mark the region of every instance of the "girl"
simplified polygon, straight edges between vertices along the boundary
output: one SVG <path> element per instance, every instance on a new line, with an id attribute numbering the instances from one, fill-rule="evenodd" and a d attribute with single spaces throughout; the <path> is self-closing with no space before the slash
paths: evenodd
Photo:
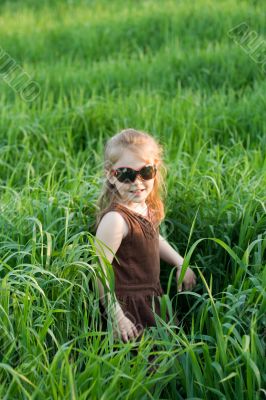
<path id="1" fill-rule="evenodd" d="M 176 280 L 180 276 L 183 259 L 159 233 L 159 226 L 164 217 L 164 206 L 162 198 L 162 192 L 165 188 L 164 183 L 164 175 L 165 167 L 162 160 L 162 147 L 153 137 L 144 132 L 131 129 L 125 129 L 108 140 L 105 146 L 104 159 L 105 185 L 98 201 L 99 212 L 96 217 L 96 226 L 95 245 L 100 262 L 105 273 L 105 267 L 102 255 L 112 264 L 114 273 L 114 297 L 113 308 L 116 321 L 114 332 L 115 336 L 121 336 L 124 342 L 137 338 L 142 334 L 145 327 L 156 326 L 153 310 L 160 316 L 160 306 L 159 297 L 164 293 L 160 283 L 160 258 L 171 265 L 177 267 Z M 195 273 L 188 267 L 179 291 L 182 290 L 182 285 L 186 289 L 192 289 L 196 282 Z M 102 305 L 106 308 L 103 284 L 98 278 L 98 282 Z M 109 287 L 109 282 L 105 284 Z"/>

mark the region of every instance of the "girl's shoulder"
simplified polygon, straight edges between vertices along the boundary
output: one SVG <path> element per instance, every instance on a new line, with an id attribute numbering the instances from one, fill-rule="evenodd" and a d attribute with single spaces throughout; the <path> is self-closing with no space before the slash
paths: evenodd
<path id="1" fill-rule="evenodd" d="M 101 218 L 97 227 L 97 232 L 100 230 L 112 232 L 112 233 L 117 235 L 121 234 L 123 239 L 129 234 L 130 229 L 126 220 L 122 213 L 115 209 L 109 209 L 105 210 L 102 214 Z"/>

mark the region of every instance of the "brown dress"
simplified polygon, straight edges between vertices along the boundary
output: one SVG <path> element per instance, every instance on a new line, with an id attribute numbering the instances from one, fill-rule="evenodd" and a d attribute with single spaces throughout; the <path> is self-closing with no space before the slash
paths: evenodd
<path id="1" fill-rule="evenodd" d="M 119 248 L 115 255 L 119 261 L 114 258 L 112 264 L 114 270 L 115 282 L 115 293 L 118 300 L 124 313 L 136 326 L 138 330 L 151 326 L 156 326 L 152 308 L 152 302 L 154 298 L 155 312 L 160 316 L 160 309 L 159 296 L 163 295 L 164 293 L 160 283 L 160 266 L 159 243 L 159 226 L 155 226 L 152 215 L 149 210 L 149 216 L 148 218 L 134 211 L 119 203 L 115 202 L 104 212 L 117 211 L 124 217 L 129 229 L 128 235 L 123 239 Z M 169 320 L 169 316 L 167 312 L 167 321 Z"/>

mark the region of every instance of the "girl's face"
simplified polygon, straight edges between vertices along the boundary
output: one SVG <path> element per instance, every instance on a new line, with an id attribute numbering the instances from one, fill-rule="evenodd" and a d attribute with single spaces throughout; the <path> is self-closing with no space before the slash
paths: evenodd
<path id="1" fill-rule="evenodd" d="M 138 175 L 134 182 L 119 182 L 116 177 L 111 175 L 107 173 L 107 177 L 112 184 L 114 184 L 121 197 L 121 201 L 129 206 L 136 206 L 138 203 L 141 207 L 145 205 L 145 201 L 146 199 L 153 189 L 154 183 L 155 178 L 148 180 L 144 180 Z M 154 164 L 154 160 L 150 158 L 141 157 L 129 150 L 125 150 L 120 158 L 111 168 L 114 169 L 121 167 L 129 167 L 138 170 L 144 166 L 148 164 Z"/>

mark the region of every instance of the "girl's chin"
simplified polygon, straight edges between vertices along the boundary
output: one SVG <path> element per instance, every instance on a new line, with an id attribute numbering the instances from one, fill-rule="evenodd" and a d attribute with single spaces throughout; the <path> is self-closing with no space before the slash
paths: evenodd
<path id="1" fill-rule="evenodd" d="M 133 193 L 133 192 L 128 194 L 128 198 L 131 199 L 136 199 L 145 197 L 145 191 L 139 191 L 141 192 Z"/>

